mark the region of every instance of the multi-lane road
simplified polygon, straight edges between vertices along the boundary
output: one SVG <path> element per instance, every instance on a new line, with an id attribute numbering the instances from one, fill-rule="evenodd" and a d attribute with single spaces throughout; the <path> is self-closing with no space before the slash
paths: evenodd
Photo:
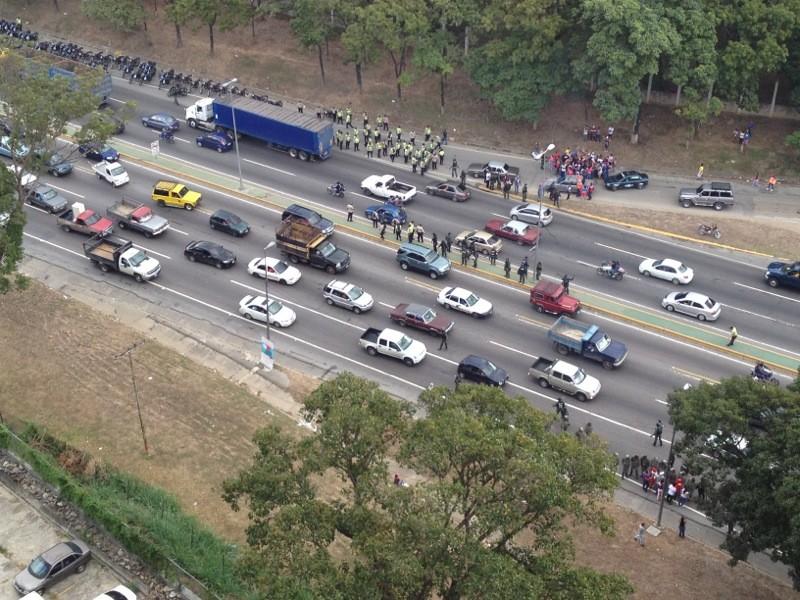
<path id="1" fill-rule="evenodd" d="M 550 411 L 556 395 L 528 380 L 527 369 L 537 355 L 554 356 L 546 334 L 554 319 L 531 310 L 527 289 L 482 262 L 479 269 L 456 269 L 443 281 L 401 271 L 395 259 L 396 243 L 382 240 L 362 216 L 351 228 L 344 225 L 344 203 L 324 192 L 329 183 L 341 179 L 358 214 L 376 201 L 360 194 L 359 182 L 370 173 L 391 173 L 421 189 L 436 179 L 412 175 L 406 165 L 365 159 L 363 154 L 337 152 L 325 163 L 306 164 L 245 139 L 240 144 L 244 190 L 238 191 L 235 153 L 219 154 L 194 146 L 195 132 L 183 126 L 174 145 L 161 146 L 161 157 L 151 158 L 149 144 L 158 136 L 133 118 L 122 136 L 110 142 L 120 150 L 132 183 L 115 191 L 95 178 L 88 162 L 80 158 L 71 177 L 59 180 L 42 177 L 67 197 L 103 211 L 123 195 L 149 203 L 153 181 L 181 175 L 204 196 L 200 210 L 155 209 L 171 220 L 172 229 L 160 238 L 147 240 L 133 232 L 122 233 L 162 262 L 162 275 L 147 286 L 117 274 L 102 274 L 82 255 L 81 237 L 56 228 L 55 217 L 28 207 L 27 253 L 68 268 L 78 275 L 107 281 L 110 296 L 118 287 L 135 288 L 144 302 L 168 304 L 220 324 L 220 335 L 233 328 L 256 341 L 263 331 L 257 324 L 244 321 L 236 311 L 243 295 L 263 292 L 263 281 L 248 276 L 245 265 L 273 238 L 282 207 L 294 201 L 314 207 L 338 222 L 335 242 L 352 253 L 352 268 L 338 277 L 361 285 L 375 297 L 375 308 L 361 316 L 325 304 L 320 293 L 332 276 L 302 265 L 302 280 L 292 287 L 271 285 L 270 293 L 297 311 L 297 322 L 288 329 L 273 332 L 279 355 L 293 353 L 336 370 L 350 370 L 378 381 L 393 392 L 412 399 L 429 383 L 452 384 L 458 360 L 470 353 L 486 356 L 510 372 L 508 392 L 522 394 L 537 406 Z M 640 453 L 657 418 L 666 419 L 666 393 L 688 381 L 709 380 L 748 372 L 755 357 L 768 356 L 787 366 L 800 363 L 800 348 L 796 325 L 800 295 L 768 288 L 762 279 L 767 258 L 721 250 L 603 224 L 558 211 L 553 223 L 544 230 L 537 256 L 547 277 L 574 274 L 573 289 L 590 307 L 579 318 L 596 323 L 627 345 L 631 353 L 620 369 L 609 371 L 575 356 L 569 359 L 600 379 L 603 389 L 595 401 L 582 405 L 572 402 L 571 419 L 578 426 L 588 421 L 620 453 Z M 409 333 L 427 344 L 430 355 L 417 367 L 366 355 L 356 343 L 364 328 L 392 326 L 387 313 L 399 301 L 434 305 L 438 290 L 449 285 L 465 286 L 494 303 L 494 315 L 479 321 L 457 313 L 448 351 L 438 351 L 438 340 L 415 330 Z M 639 277 L 635 267 L 645 257 L 679 259 L 696 271 L 691 289 L 709 294 L 724 305 L 721 320 L 710 325 L 667 314 L 660 307 L 661 298 L 675 289 L 670 283 Z M 482 227 L 487 219 L 508 214 L 511 202 L 475 189 L 470 202 L 459 204 L 421 194 L 407 207 L 410 218 L 424 225 L 427 237 Z M 236 252 L 240 262 L 225 272 L 184 260 L 183 247 L 194 239 L 216 240 Z M 137 102 L 137 116 L 163 110 L 181 118 L 183 111 L 153 87 L 117 84 L 115 100 Z M 208 214 L 223 206 L 250 222 L 252 232 L 238 240 L 209 230 Z M 621 282 L 597 278 L 594 266 L 611 257 L 621 260 L 631 275 Z M 432 176 L 446 176 L 454 151 L 460 164 L 492 157 L 474 150 L 449 147 L 445 166 Z M 726 331 L 734 323 L 740 332 L 737 354 L 725 350 Z M 533 190 L 539 167 L 529 160 L 519 165 Z M 506 242 L 504 251 L 516 265 L 529 250 Z M 655 188 L 630 194 L 674 194 L 674 190 Z M 634 311 L 637 320 L 614 315 Z M 653 329 L 636 321 L 659 325 Z M 603 202 L 604 191 L 594 201 Z"/>

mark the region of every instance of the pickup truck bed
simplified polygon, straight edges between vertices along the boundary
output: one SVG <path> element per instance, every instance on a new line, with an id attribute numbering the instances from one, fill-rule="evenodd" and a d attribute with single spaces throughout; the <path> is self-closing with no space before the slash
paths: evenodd
<path id="1" fill-rule="evenodd" d="M 375 328 L 370 327 L 361 335 L 360 339 L 366 342 L 371 343 L 377 343 L 378 338 L 382 330 Z"/>
<path id="2" fill-rule="evenodd" d="M 104 242 L 93 248 L 91 254 L 110 261 L 114 261 L 114 251 L 116 250 L 115 246 L 108 242 Z"/>

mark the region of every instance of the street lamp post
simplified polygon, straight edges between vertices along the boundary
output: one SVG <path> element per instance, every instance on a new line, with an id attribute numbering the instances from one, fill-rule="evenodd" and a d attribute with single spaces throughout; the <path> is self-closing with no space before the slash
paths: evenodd
<path id="1" fill-rule="evenodd" d="M 235 108 L 233 102 L 232 94 L 229 86 L 239 81 L 237 77 L 230 80 L 230 81 L 223 83 L 221 87 L 227 91 L 230 100 L 234 138 L 235 149 L 237 164 L 239 183 L 239 190 L 243 190 L 243 184 L 241 162 L 238 141 L 238 135 L 235 112 Z"/>
<path id="2" fill-rule="evenodd" d="M 267 251 L 276 246 L 276 241 L 271 241 L 264 247 L 265 269 L 265 289 L 266 311 L 266 332 L 267 340 L 271 342 L 270 333 L 271 333 L 269 319 L 269 306 L 270 302 L 269 291 L 268 264 L 267 266 Z"/>
<path id="3" fill-rule="evenodd" d="M 662 492 L 657 519 L 656 527 L 661 529 L 662 517 L 668 482 L 671 466 L 674 462 L 674 452 L 673 452 L 676 430 L 673 423 L 673 427 L 670 442 L 670 448 L 667 463 L 667 469 L 663 484 Z M 687 391 L 693 387 L 691 383 L 686 383 L 683 387 L 683 391 Z"/>
<path id="4" fill-rule="evenodd" d="M 537 242 L 534 251 L 533 264 L 534 272 L 534 280 L 535 277 L 538 254 L 538 249 L 541 242 L 543 207 L 543 197 L 539 195 L 537 189 L 537 195 L 539 198 L 539 209 L 537 223 Z M 531 152 L 531 156 L 536 160 L 540 160 L 549 152 L 556 148 L 554 143 L 550 143 L 545 150 L 539 153 Z"/>

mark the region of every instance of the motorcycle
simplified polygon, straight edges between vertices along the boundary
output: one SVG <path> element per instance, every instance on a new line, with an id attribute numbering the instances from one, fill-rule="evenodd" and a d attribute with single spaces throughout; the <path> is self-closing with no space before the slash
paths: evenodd
<path id="1" fill-rule="evenodd" d="M 333 196 L 340 198 L 344 198 L 344 194 L 345 190 L 344 185 L 338 190 L 336 184 L 332 184 L 327 187 L 328 193 Z"/>
<path id="2" fill-rule="evenodd" d="M 174 134 L 171 130 L 165 129 L 160 132 L 159 136 L 160 140 L 164 141 L 168 143 L 174 143 Z"/>
<path id="3" fill-rule="evenodd" d="M 721 239 L 721 233 L 716 225 L 710 225 L 700 224 L 697 231 L 701 235 L 707 235 L 712 237 L 715 239 Z"/>
<path id="4" fill-rule="evenodd" d="M 188 96 L 189 92 L 188 88 L 184 86 L 174 85 L 169 88 L 168 93 L 167 92 L 168 97 L 179 96 Z"/>
<path id="5" fill-rule="evenodd" d="M 626 269 L 619 264 L 615 270 L 611 261 L 607 261 L 602 263 L 596 270 L 597 274 L 600 276 L 605 276 L 613 279 L 618 281 L 622 280 Z"/>
<path id="6" fill-rule="evenodd" d="M 751 370 L 751 375 L 752 379 L 756 382 L 767 383 L 773 385 L 779 385 L 779 381 L 773 374 L 772 370 L 765 366 L 761 368 L 760 373 L 755 369 Z"/>

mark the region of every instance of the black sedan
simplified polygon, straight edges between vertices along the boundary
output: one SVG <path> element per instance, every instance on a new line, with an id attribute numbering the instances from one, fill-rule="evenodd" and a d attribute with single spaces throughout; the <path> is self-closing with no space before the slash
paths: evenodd
<path id="1" fill-rule="evenodd" d="M 97 162 L 102 161 L 113 162 L 118 161 L 120 155 L 118 151 L 109 145 L 100 144 L 96 142 L 87 142 L 79 144 L 78 149 L 79 153 L 86 157 L 86 158 Z"/>
<path id="2" fill-rule="evenodd" d="M 208 241 L 192 241 L 185 247 L 184 254 L 190 262 L 199 262 L 212 265 L 220 269 L 232 267 L 236 261 L 236 257 L 233 252 L 216 243 Z"/>
<path id="3" fill-rule="evenodd" d="M 142 117 L 141 122 L 144 127 L 160 130 L 168 130 L 175 131 L 179 130 L 180 126 L 179 120 L 167 113 L 156 113 L 154 114 Z"/>
<path id="4" fill-rule="evenodd" d="M 605 183 L 605 187 L 612 191 L 625 188 L 631 188 L 642 189 L 647 186 L 649 182 L 649 178 L 647 174 L 636 171 L 622 171 L 609 176 Z"/>
<path id="5" fill-rule="evenodd" d="M 457 381 L 463 379 L 481 384 L 499 387 L 504 386 L 508 378 L 507 372 L 486 358 L 474 355 L 469 355 L 460 362 L 457 369 Z"/>
<path id="6" fill-rule="evenodd" d="M 220 132 L 212 132 L 201 135 L 196 138 L 196 144 L 198 147 L 209 148 L 215 150 L 220 153 L 230 151 L 234 145 L 233 141 L 227 134 Z"/>
<path id="7" fill-rule="evenodd" d="M 237 215 L 223 209 L 219 209 L 211 215 L 209 220 L 210 228 L 216 230 L 238 237 L 245 236 L 250 230 L 249 224 Z"/>
<path id="8" fill-rule="evenodd" d="M 457 202 L 462 202 L 468 200 L 470 197 L 470 192 L 466 188 L 462 189 L 457 182 L 446 182 L 436 185 L 432 185 L 426 186 L 425 190 L 426 194 L 438 196 Z"/>

